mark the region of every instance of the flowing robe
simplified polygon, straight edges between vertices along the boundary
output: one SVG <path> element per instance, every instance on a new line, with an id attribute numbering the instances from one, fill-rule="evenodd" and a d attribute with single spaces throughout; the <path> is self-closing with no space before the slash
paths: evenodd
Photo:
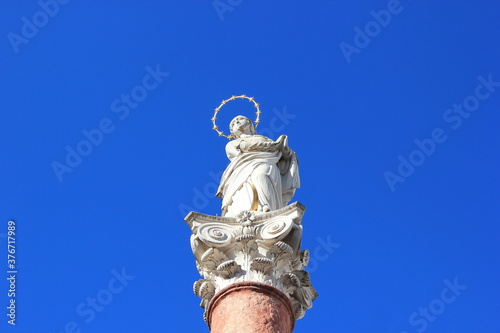
<path id="1" fill-rule="evenodd" d="M 281 138 L 283 142 L 274 141 L 266 137 L 258 135 L 252 135 L 237 139 L 228 143 L 226 147 L 226 153 L 231 162 L 223 174 L 217 194 L 222 200 L 222 216 L 235 216 L 243 210 L 270 211 L 284 207 L 292 198 L 296 188 L 300 187 L 297 155 L 287 146 L 286 135 Z"/>

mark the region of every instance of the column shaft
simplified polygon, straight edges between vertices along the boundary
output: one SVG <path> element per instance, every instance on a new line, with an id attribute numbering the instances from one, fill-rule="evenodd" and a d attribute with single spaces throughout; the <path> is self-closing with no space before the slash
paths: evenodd
<path id="1" fill-rule="evenodd" d="M 239 282 L 231 285 L 223 289 L 214 296 L 209 305 L 207 311 L 207 320 L 212 333 L 291 333 L 295 322 L 292 305 L 289 299 L 280 291 L 272 286 L 256 282 Z"/>

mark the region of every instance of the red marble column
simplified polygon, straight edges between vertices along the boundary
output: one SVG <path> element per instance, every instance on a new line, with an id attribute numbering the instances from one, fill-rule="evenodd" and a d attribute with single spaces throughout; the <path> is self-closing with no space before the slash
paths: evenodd
<path id="1" fill-rule="evenodd" d="M 207 310 L 207 320 L 211 333 L 292 333 L 295 322 L 293 308 L 291 303 L 287 296 L 277 289 L 269 285 L 256 282 L 240 282 L 231 285 L 218 292 L 212 299 Z"/>

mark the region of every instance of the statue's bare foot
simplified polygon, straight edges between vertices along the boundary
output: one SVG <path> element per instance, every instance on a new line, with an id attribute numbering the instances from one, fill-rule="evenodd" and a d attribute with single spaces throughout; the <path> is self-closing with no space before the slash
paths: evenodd
<path id="1" fill-rule="evenodd" d="M 269 212 L 270 210 L 269 206 L 267 205 L 263 205 L 261 209 L 262 212 Z"/>

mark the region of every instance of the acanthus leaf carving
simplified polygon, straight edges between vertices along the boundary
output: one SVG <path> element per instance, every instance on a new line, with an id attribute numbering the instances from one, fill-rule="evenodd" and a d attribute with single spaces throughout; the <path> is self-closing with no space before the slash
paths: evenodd
<path id="1" fill-rule="evenodd" d="M 227 256 L 222 252 L 215 248 L 210 248 L 205 251 L 201 257 L 201 261 L 202 267 L 209 271 L 212 271 L 224 261 L 227 260 Z"/>
<path id="2" fill-rule="evenodd" d="M 309 259 L 309 250 L 300 251 L 300 244 L 302 232 L 301 221 L 305 207 L 298 203 L 294 203 L 279 210 L 271 212 L 258 214 L 247 210 L 234 217 L 227 217 L 211 216 L 198 213 L 191 213 L 185 218 L 192 230 L 191 247 L 196 259 L 197 267 L 203 279 L 196 282 L 193 288 L 196 295 L 202 298 L 201 306 L 206 309 L 213 296 L 223 288 L 237 282 L 252 281 L 268 284 L 280 290 L 289 297 L 293 305 L 296 319 L 301 318 L 318 294 L 311 285 L 309 275 L 304 269 Z"/>
<path id="3" fill-rule="evenodd" d="M 272 269 L 274 268 L 275 264 L 275 262 L 271 259 L 264 257 L 257 257 L 252 260 L 250 268 L 255 271 L 258 271 L 264 274 L 269 274 Z"/>
<path id="4" fill-rule="evenodd" d="M 230 278 L 234 276 L 237 271 L 241 270 L 241 266 L 237 264 L 238 263 L 234 260 L 228 260 L 218 265 L 220 266 L 217 266 L 216 270 L 218 274 L 225 278 Z"/>

